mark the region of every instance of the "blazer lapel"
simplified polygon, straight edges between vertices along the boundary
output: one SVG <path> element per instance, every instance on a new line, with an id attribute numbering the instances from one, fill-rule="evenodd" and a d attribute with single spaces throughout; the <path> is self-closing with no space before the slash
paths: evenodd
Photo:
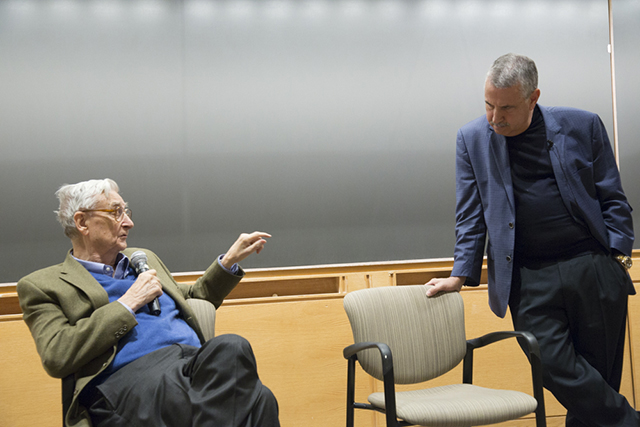
<path id="1" fill-rule="evenodd" d="M 159 279 L 160 279 L 163 288 L 163 292 L 170 296 L 176 303 L 180 309 L 184 310 L 184 306 L 187 305 L 181 302 L 184 301 L 184 297 L 180 291 L 173 286 L 173 281 L 171 277 L 166 277 L 163 269 L 153 265 L 152 266 L 153 262 L 150 258 L 148 261 L 150 268 L 155 268 Z M 139 248 L 126 248 L 123 252 L 127 257 L 131 258 L 131 256 L 135 251 L 142 250 Z"/>
<path id="2" fill-rule="evenodd" d="M 512 210 L 515 210 L 510 164 L 507 143 L 505 137 L 497 134 L 489 127 L 488 132 L 489 145 L 492 159 L 493 159 L 494 170 L 489 172 L 493 175 L 498 175 L 502 181 L 508 201 Z"/>
<path id="3" fill-rule="evenodd" d="M 564 204 L 568 211 L 575 216 L 580 216 L 575 213 L 577 206 L 577 199 L 570 185 L 563 165 L 565 157 L 565 135 L 560 133 L 560 127 L 550 112 L 548 112 L 546 107 L 539 106 L 544 120 L 545 125 L 549 155 L 556 182 Z"/>
<path id="4" fill-rule="evenodd" d="M 79 263 L 75 260 L 69 251 L 63 264 L 60 274 L 60 279 L 81 290 L 87 296 L 94 308 L 100 307 L 109 303 L 107 292 L 104 289 L 90 273 Z"/>

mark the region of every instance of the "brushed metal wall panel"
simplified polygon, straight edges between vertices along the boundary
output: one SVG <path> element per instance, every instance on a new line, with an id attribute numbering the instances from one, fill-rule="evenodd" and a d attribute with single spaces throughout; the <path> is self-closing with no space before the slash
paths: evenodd
<path id="1" fill-rule="evenodd" d="M 0 183 L 0 281 L 13 281 L 33 270 L 60 261 L 69 245 L 51 213 L 57 207 L 53 193 L 63 183 L 98 177 L 114 177 L 134 210 L 136 226 L 128 242 L 155 249 L 174 271 L 202 270 L 242 232 L 260 229 L 275 235 L 264 252 L 243 263 L 247 267 L 392 260 L 452 256 L 454 239 L 454 163 L 456 130 L 483 113 L 483 86 L 486 70 L 497 56 L 512 51 L 532 56 L 540 68 L 541 104 L 574 106 L 598 112 L 611 132 L 611 104 L 607 1 L 401 0 L 131 0 L 9 0 L 0 3 Z"/>

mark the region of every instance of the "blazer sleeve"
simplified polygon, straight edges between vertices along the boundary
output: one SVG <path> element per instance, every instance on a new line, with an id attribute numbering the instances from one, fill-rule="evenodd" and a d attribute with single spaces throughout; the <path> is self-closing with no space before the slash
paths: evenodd
<path id="1" fill-rule="evenodd" d="M 31 332 L 46 372 L 53 377 L 62 378 L 79 371 L 84 367 L 88 367 L 96 373 L 114 352 L 113 350 L 120 338 L 137 325 L 137 321 L 122 304 L 117 302 L 109 303 L 96 309 L 89 303 L 81 292 L 59 279 L 54 279 L 42 274 L 32 274 L 20 280 L 17 287 L 24 320 Z"/>
<path id="2" fill-rule="evenodd" d="M 608 234 L 610 247 L 630 256 L 634 240 L 632 217 L 632 210 L 623 191 L 619 172 L 604 125 L 599 116 L 595 115 L 592 125 L 593 177 L 602 215 Z"/>
<path id="3" fill-rule="evenodd" d="M 486 225 L 484 220 L 483 207 L 478 185 L 462 130 L 458 130 L 456 148 L 456 225 L 455 229 L 456 241 L 454 252 L 454 265 L 451 275 L 467 277 L 466 285 L 473 286 L 477 285 L 480 280 L 486 235 Z"/>

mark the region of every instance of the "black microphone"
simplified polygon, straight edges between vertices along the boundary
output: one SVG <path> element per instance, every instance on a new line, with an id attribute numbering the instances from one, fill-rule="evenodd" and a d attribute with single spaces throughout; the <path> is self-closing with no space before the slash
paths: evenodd
<path id="1" fill-rule="evenodd" d="M 146 254 L 142 251 L 135 251 L 131 256 L 131 263 L 135 270 L 138 275 L 151 269 L 150 268 L 147 263 L 148 262 Z M 161 312 L 160 305 L 158 298 L 154 298 L 151 302 L 148 303 L 148 307 L 151 314 L 158 316 Z"/>

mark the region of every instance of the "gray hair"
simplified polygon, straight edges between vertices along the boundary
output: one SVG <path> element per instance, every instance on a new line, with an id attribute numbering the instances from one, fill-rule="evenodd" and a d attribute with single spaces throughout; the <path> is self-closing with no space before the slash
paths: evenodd
<path id="1" fill-rule="evenodd" d="M 85 209 L 94 209 L 100 200 L 100 196 L 108 197 L 111 191 L 119 192 L 119 188 L 116 182 L 108 178 L 106 179 L 85 181 L 75 184 L 65 184 L 58 189 L 55 194 L 59 201 L 59 209 L 55 211 L 57 218 L 64 230 L 65 235 L 70 238 L 75 238 L 78 234 L 74 219 L 74 214 L 80 210 Z"/>
<path id="2" fill-rule="evenodd" d="M 496 88 L 501 89 L 512 87 L 519 84 L 524 98 L 528 98 L 538 87 L 538 74 L 535 62 L 526 56 L 509 53 L 496 59 L 487 74 L 487 80 L 491 82 Z"/>

